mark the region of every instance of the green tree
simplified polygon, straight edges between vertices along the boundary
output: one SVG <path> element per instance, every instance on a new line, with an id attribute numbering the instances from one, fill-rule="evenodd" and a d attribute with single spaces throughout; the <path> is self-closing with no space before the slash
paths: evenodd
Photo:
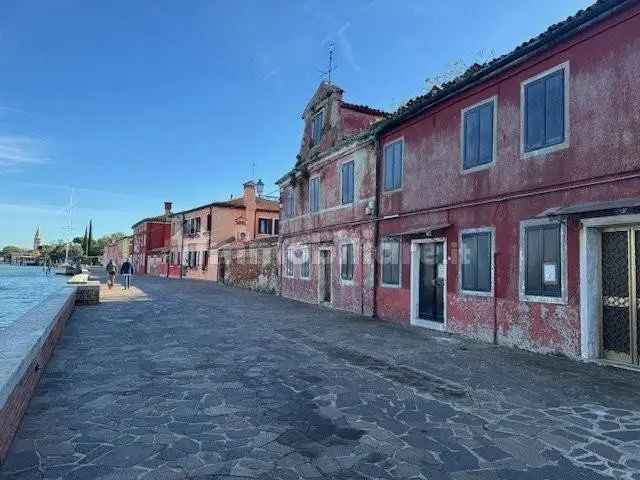
<path id="1" fill-rule="evenodd" d="M 86 255 L 88 256 L 92 256 L 93 254 L 93 243 L 92 224 L 92 220 L 90 220 L 89 225 L 88 238 L 86 251 Z"/>
<path id="2" fill-rule="evenodd" d="M 95 255 L 101 256 L 104 252 L 104 247 L 116 241 L 118 241 L 127 236 L 124 232 L 117 232 L 116 233 L 108 234 L 103 236 L 99 238 L 95 241 Z"/>

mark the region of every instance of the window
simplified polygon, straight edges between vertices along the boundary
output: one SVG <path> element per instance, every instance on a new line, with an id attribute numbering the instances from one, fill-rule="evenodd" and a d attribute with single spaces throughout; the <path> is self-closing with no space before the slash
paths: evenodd
<path id="1" fill-rule="evenodd" d="M 261 234 L 265 234 L 270 235 L 272 232 L 272 224 L 271 219 L 265 218 L 259 218 L 258 223 L 258 233 Z"/>
<path id="2" fill-rule="evenodd" d="M 402 140 L 398 140 L 384 147 L 384 190 L 393 190 L 401 188 L 402 184 L 403 142 Z"/>
<path id="3" fill-rule="evenodd" d="M 290 246 L 287 250 L 286 258 L 285 271 L 286 276 L 291 277 L 293 277 L 294 255 L 293 249 Z"/>
<path id="4" fill-rule="evenodd" d="M 317 212 L 320 208 L 320 177 L 314 177 L 309 180 L 309 212 Z"/>
<path id="5" fill-rule="evenodd" d="M 341 279 L 349 281 L 353 279 L 354 266 L 353 261 L 353 244 L 348 243 L 341 246 Z"/>
<path id="6" fill-rule="evenodd" d="M 523 94 L 524 100 L 523 126 L 524 134 L 524 151 L 528 152 L 563 143 L 565 139 L 565 68 L 560 68 L 540 78 L 535 79 L 524 84 L 524 90 Z"/>
<path id="7" fill-rule="evenodd" d="M 287 187 L 283 192 L 283 206 L 284 212 L 287 217 L 293 217 L 295 213 L 294 194 L 294 187 Z"/>
<path id="8" fill-rule="evenodd" d="M 310 274 L 310 257 L 308 247 L 304 247 L 306 248 L 301 249 L 301 271 L 300 276 L 303 278 L 309 278 Z"/>
<path id="9" fill-rule="evenodd" d="M 191 251 L 189 253 L 188 251 L 187 261 L 187 265 L 191 268 L 195 268 L 198 266 L 199 262 L 199 252 Z"/>
<path id="10" fill-rule="evenodd" d="M 320 143 L 322 136 L 324 124 L 324 112 L 325 111 L 321 110 L 315 114 L 312 119 L 312 133 L 311 131 L 312 139 L 312 144 L 315 145 Z"/>
<path id="11" fill-rule="evenodd" d="M 491 293 L 492 289 L 492 233 L 488 231 L 462 233 L 461 238 L 461 257 L 460 261 L 461 277 L 460 283 L 462 291 L 487 293 Z"/>
<path id="12" fill-rule="evenodd" d="M 396 239 L 388 239 L 382 242 L 382 283 L 385 285 L 400 285 L 400 263 L 401 259 L 400 254 L 400 241 Z"/>
<path id="13" fill-rule="evenodd" d="M 209 233 L 212 229 L 212 216 L 210 212 L 207 216 L 207 230 Z"/>
<path id="14" fill-rule="evenodd" d="M 476 106 L 464 111 L 463 118 L 463 170 L 471 169 L 494 162 L 494 131 L 495 101 L 491 100 L 480 105 Z"/>
<path id="15" fill-rule="evenodd" d="M 204 251 L 203 253 L 202 270 L 205 271 L 207 270 L 209 261 L 209 253 L 208 251 Z"/>
<path id="16" fill-rule="evenodd" d="M 561 225 L 557 223 L 527 226 L 524 231 L 524 295 L 551 297 L 560 297 L 562 293 L 561 234 Z"/>
<path id="17" fill-rule="evenodd" d="M 274 235 L 278 235 L 279 233 L 279 219 L 273 219 L 273 231 Z"/>
<path id="18" fill-rule="evenodd" d="M 341 168 L 341 198 L 342 204 L 346 204 L 353 203 L 354 199 L 354 161 L 350 161 L 343 164 Z"/>

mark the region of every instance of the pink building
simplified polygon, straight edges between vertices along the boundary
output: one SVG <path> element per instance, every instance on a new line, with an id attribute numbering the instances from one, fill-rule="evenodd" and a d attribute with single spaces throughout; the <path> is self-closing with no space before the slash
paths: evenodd
<path id="1" fill-rule="evenodd" d="M 262 183 L 250 181 L 244 184 L 242 197 L 220 202 L 215 202 L 176 213 L 171 216 L 170 223 L 169 241 L 163 255 L 154 263 L 154 274 L 165 275 L 176 278 L 190 278 L 217 281 L 219 276 L 218 249 L 221 245 L 235 241 L 247 241 L 262 237 L 277 235 L 279 228 L 279 202 L 262 197 L 261 193 Z"/>
<path id="2" fill-rule="evenodd" d="M 303 116 L 305 128 L 298 160 L 293 170 L 279 180 L 283 210 L 280 244 L 281 268 L 281 294 L 289 298 L 326 305 L 338 309 L 369 315 L 373 314 L 373 288 L 374 274 L 372 258 L 372 247 L 375 243 L 374 208 L 376 193 L 376 148 L 375 137 L 369 127 L 385 117 L 386 113 L 367 107 L 348 103 L 342 100 L 343 91 L 339 87 L 322 82 L 306 107 Z"/>

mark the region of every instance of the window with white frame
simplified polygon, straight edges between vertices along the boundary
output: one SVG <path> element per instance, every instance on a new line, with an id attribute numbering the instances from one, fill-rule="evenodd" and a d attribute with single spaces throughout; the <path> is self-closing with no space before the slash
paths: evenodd
<path id="1" fill-rule="evenodd" d="M 320 110 L 315 114 L 312 119 L 311 126 L 312 144 L 315 145 L 320 143 L 322 137 L 324 124 L 324 110 Z"/>
<path id="2" fill-rule="evenodd" d="M 309 181 L 309 212 L 315 212 L 319 211 L 320 207 L 320 177 L 312 177 Z"/>
<path id="3" fill-rule="evenodd" d="M 384 189 L 386 191 L 399 189 L 402 185 L 403 155 L 403 140 L 398 140 L 384 146 Z"/>
<path id="4" fill-rule="evenodd" d="M 382 243 L 382 283 L 385 285 L 398 286 L 400 283 L 401 248 L 400 240 L 395 238 L 384 239 Z"/>
<path id="5" fill-rule="evenodd" d="M 461 276 L 460 285 L 461 289 L 466 292 L 491 293 L 492 289 L 492 231 L 468 231 L 461 234 L 461 247 L 460 272 Z"/>
<path id="6" fill-rule="evenodd" d="M 285 275 L 289 277 L 293 277 L 294 273 L 294 257 L 295 253 L 292 247 L 288 247 L 286 253 L 285 271 Z"/>
<path id="7" fill-rule="evenodd" d="M 523 278 L 524 282 L 524 293 L 528 296 L 561 298 L 563 289 L 562 254 L 562 227 L 561 223 L 554 222 L 529 225 L 524 225 L 522 237 L 524 252 Z"/>
<path id="8" fill-rule="evenodd" d="M 267 218 L 259 218 L 258 223 L 258 233 L 261 234 L 266 234 L 268 235 L 272 234 L 272 223 L 271 219 Z"/>
<path id="9" fill-rule="evenodd" d="M 495 98 L 463 111 L 463 131 L 462 138 L 463 144 L 462 148 L 463 154 L 463 170 L 475 169 L 475 168 L 492 163 L 494 158 L 495 132 L 494 133 L 495 121 Z"/>
<path id="10" fill-rule="evenodd" d="M 543 75 L 527 81 L 523 85 L 523 145 L 525 153 L 564 143 L 566 136 L 566 82 L 567 69 L 563 66 Z"/>
<path id="11" fill-rule="evenodd" d="M 309 279 L 310 275 L 310 255 L 308 246 L 301 249 L 301 267 L 300 274 L 301 278 Z"/>
<path id="12" fill-rule="evenodd" d="M 343 205 L 353 203 L 354 199 L 354 161 L 350 161 L 342 164 L 341 169 L 341 202 Z"/>
<path id="13" fill-rule="evenodd" d="M 294 187 L 288 187 L 283 190 L 283 208 L 285 216 L 290 217 L 294 217 L 295 213 Z"/>
<path id="14" fill-rule="evenodd" d="M 354 268 L 354 247 L 352 243 L 346 243 L 341 245 L 341 249 L 340 264 L 341 267 L 340 274 L 342 280 L 349 281 L 353 280 Z"/>

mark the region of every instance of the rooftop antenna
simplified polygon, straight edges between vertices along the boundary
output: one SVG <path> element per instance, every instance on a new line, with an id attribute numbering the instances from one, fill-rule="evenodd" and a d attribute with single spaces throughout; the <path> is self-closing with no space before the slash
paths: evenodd
<path id="1" fill-rule="evenodd" d="M 328 52 L 329 56 L 328 61 L 328 66 L 327 70 L 321 71 L 322 75 L 326 76 L 329 86 L 332 82 L 332 73 L 338 68 L 334 63 L 335 45 L 334 41 L 329 43 L 329 48 Z"/>

